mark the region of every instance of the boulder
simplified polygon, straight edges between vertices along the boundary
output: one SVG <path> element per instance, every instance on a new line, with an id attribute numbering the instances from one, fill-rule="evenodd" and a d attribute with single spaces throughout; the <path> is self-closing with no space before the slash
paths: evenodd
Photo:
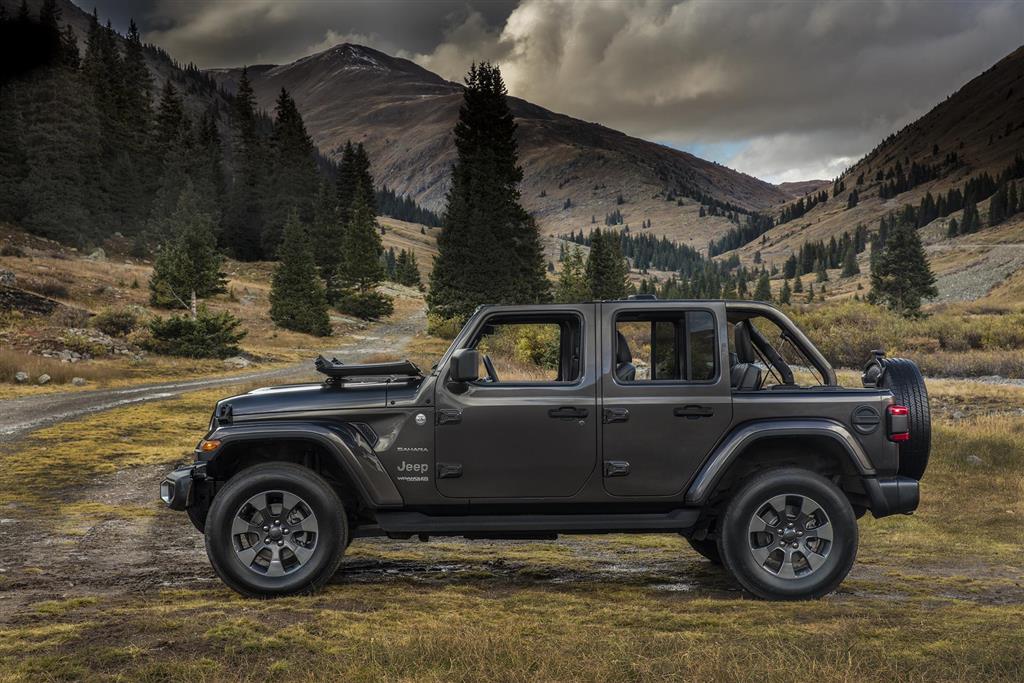
<path id="1" fill-rule="evenodd" d="M 0 285 L 12 286 L 15 284 L 16 278 L 15 274 L 13 271 L 5 269 L 0 269 Z"/>
<path id="2" fill-rule="evenodd" d="M 981 458 L 977 456 L 972 454 L 973 455 L 968 455 L 965 459 L 968 464 L 973 465 L 980 465 L 984 463 L 984 462 Z"/>
<path id="3" fill-rule="evenodd" d="M 87 258 L 90 260 L 99 261 L 106 261 L 107 257 L 104 248 L 97 248 L 92 252 L 91 252 Z"/>
<path id="4" fill-rule="evenodd" d="M 48 383 L 51 379 L 50 375 L 44 373 L 38 377 L 37 381 L 39 385 L 44 385 Z"/>
<path id="5" fill-rule="evenodd" d="M 15 374 L 15 381 L 18 383 L 23 383 L 27 382 L 30 378 L 29 373 L 22 371 L 20 371 Z"/>
<path id="6" fill-rule="evenodd" d="M 241 356 L 236 356 L 225 359 L 223 362 L 226 368 L 243 369 L 248 368 L 251 364 L 250 360 Z"/>
<path id="7" fill-rule="evenodd" d="M 83 386 L 87 384 L 87 382 L 84 378 L 80 377 L 73 377 L 71 381 L 72 385 L 77 386 Z"/>

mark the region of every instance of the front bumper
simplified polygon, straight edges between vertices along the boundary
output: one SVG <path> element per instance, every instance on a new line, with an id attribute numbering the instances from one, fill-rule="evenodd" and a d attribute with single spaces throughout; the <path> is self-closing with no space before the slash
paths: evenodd
<path id="1" fill-rule="evenodd" d="M 180 466 L 166 476 L 160 485 L 160 497 L 167 506 L 174 510 L 184 511 L 193 503 L 194 485 L 195 481 L 206 481 L 206 463 L 196 463 L 191 465 Z"/>
<path id="2" fill-rule="evenodd" d="M 891 477 L 866 477 L 862 479 L 864 487 L 871 504 L 870 508 L 873 516 L 877 518 L 900 513 L 906 514 L 912 512 L 918 507 L 920 495 L 919 490 L 919 482 L 912 478 L 901 476 Z"/>

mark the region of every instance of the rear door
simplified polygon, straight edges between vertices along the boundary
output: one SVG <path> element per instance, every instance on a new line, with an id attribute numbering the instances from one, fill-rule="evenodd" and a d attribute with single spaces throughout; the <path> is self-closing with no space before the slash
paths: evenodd
<path id="1" fill-rule="evenodd" d="M 603 439 L 604 489 L 615 496 L 669 496 L 681 493 L 729 426 L 732 415 L 731 393 L 726 363 L 728 346 L 718 324 L 725 316 L 724 303 L 652 303 L 645 306 L 632 302 L 602 303 L 601 336 Z M 618 348 L 623 340 L 629 351 Z"/>

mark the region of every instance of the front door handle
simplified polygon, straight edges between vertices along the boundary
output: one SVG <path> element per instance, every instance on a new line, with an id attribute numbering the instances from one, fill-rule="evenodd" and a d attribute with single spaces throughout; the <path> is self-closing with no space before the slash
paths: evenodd
<path id="1" fill-rule="evenodd" d="M 561 407 L 548 410 L 548 413 L 550 417 L 558 419 L 583 419 L 587 417 L 589 413 L 588 410 L 582 408 L 566 407 Z"/>
<path id="2" fill-rule="evenodd" d="M 693 404 L 674 408 L 673 413 L 674 417 L 681 417 L 689 419 L 695 419 L 707 417 L 711 417 L 715 414 L 712 406 L 697 405 Z"/>
<path id="3" fill-rule="evenodd" d="M 628 421 L 629 417 L 629 410 L 625 408 L 608 408 L 604 410 L 603 421 L 605 424 Z"/>

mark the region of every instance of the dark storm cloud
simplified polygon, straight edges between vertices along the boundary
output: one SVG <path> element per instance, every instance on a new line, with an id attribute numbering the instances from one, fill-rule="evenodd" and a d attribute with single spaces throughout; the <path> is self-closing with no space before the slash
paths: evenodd
<path id="1" fill-rule="evenodd" d="M 774 181 L 833 176 L 891 132 L 920 115 L 1024 42 L 1024 3 L 1013 0 L 912 2 L 908 1 L 806 2 L 719 0 L 636 0 L 631 2 L 531 0 L 516 2 L 343 2 L 249 0 L 242 2 L 208 2 L 99 0 L 100 13 L 124 16 L 132 6 L 147 39 L 160 44 L 180 59 L 208 66 L 287 61 L 348 39 L 412 59 L 450 79 L 459 79 L 471 61 L 489 59 L 500 62 L 512 93 L 555 110 L 680 147 L 721 151 L 718 160 Z"/>
<path id="2" fill-rule="evenodd" d="M 194 62 L 202 67 L 233 66 L 243 64 L 287 62 L 353 37 L 391 54 L 403 50 L 419 53 L 433 50 L 443 39 L 447 28 L 463 23 L 472 11 L 490 26 L 500 27 L 516 5 L 517 1 L 490 1 L 471 8 L 465 1 L 445 0 L 426 2 L 419 0 L 347 0 L 343 2 L 326 2 L 322 0 L 245 0 L 223 1 L 173 0 L 76 0 L 88 12 L 96 5 L 102 19 L 110 18 L 122 31 L 133 16 L 147 40 L 158 44 L 180 60 Z"/>

